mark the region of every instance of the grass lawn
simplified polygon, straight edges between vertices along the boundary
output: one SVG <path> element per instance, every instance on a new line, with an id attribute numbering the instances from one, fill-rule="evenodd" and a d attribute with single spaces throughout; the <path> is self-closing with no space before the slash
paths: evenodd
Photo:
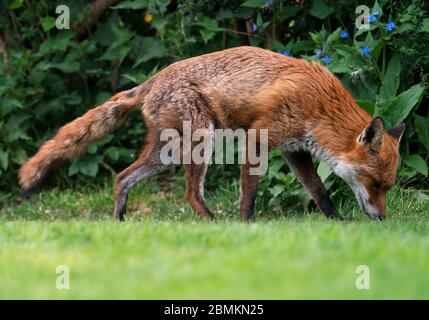
<path id="1" fill-rule="evenodd" d="M 195 217 L 183 199 L 183 191 L 180 185 L 172 190 L 161 192 L 154 182 L 139 187 L 131 193 L 128 220 L 124 223 L 117 223 L 110 218 L 112 207 L 112 191 L 110 186 L 85 189 L 44 192 L 25 202 L 11 204 L 0 209 L 0 298 L 143 298 L 185 299 L 258 298 L 262 299 L 323 298 L 382 298 L 429 298 L 429 197 L 419 192 L 395 188 L 389 196 L 389 206 L 391 213 L 388 220 L 383 222 L 369 221 L 351 202 L 340 205 L 340 211 L 347 219 L 342 222 L 326 220 L 319 212 L 296 212 L 285 209 L 284 215 L 271 215 L 269 208 L 261 209 L 254 223 L 246 224 L 238 222 L 237 198 L 238 194 L 237 186 L 222 187 L 207 194 L 208 203 L 218 218 L 215 222 L 204 222 Z M 57 265 L 66 265 L 70 272 L 70 290 L 58 290 L 55 285 Z M 359 265 L 368 265 L 370 273 L 370 290 L 357 290 L 355 283 L 358 276 L 355 271 Z"/>

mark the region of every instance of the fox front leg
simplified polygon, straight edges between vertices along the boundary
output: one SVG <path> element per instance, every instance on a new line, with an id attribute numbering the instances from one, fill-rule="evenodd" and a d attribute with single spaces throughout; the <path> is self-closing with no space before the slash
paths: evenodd
<path id="1" fill-rule="evenodd" d="M 332 218 L 341 219 L 332 203 L 326 190 L 312 163 L 311 154 L 304 152 L 284 152 L 285 156 L 291 169 L 310 194 L 312 198 L 320 209 L 325 215 L 328 218 Z"/>

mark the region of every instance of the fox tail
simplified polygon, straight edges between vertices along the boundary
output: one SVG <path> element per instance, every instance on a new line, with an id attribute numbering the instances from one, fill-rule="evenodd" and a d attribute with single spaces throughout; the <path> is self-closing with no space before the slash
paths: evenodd
<path id="1" fill-rule="evenodd" d="M 29 159 L 19 170 L 19 181 L 24 194 L 29 193 L 40 186 L 50 169 L 56 165 L 64 161 L 72 158 L 85 152 L 86 148 L 89 144 L 102 138 L 110 132 L 121 125 L 127 117 L 127 114 L 135 108 L 142 101 L 147 89 L 145 83 L 130 90 L 119 92 L 103 104 L 88 111 L 84 115 L 61 127 L 55 136 L 51 139 L 45 142 L 34 156 Z"/>

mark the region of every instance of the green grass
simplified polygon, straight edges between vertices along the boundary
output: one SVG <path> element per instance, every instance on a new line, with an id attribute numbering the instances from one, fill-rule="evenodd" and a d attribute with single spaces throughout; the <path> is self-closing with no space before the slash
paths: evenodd
<path id="1" fill-rule="evenodd" d="M 59 191 L 58 189 L 40 194 L 27 201 L 10 203 L 0 210 L 0 298 L 190 298 L 259 298 L 263 299 L 316 298 L 382 298 L 429 298 L 428 256 L 429 240 L 429 198 L 420 192 L 395 188 L 389 196 L 390 218 L 384 222 L 369 221 L 349 200 L 340 205 L 340 210 L 346 221 L 327 221 L 319 212 L 298 212 L 285 208 L 283 215 L 271 213 L 269 208 L 259 208 L 256 222 L 248 224 L 238 222 L 237 198 L 238 192 L 236 184 L 211 190 L 207 195 L 209 204 L 218 218 L 213 222 L 204 222 L 195 217 L 183 199 L 182 185 L 172 184 L 170 190 L 162 191 L 155 182 L 140 187 L 131 194 L 128 219 L 125 223 L 117 223 L 110 218 L 112 206 L 112 192 L 110 186 Z M 370 290 L 358 290 L 355 285 L 356 277 L 355 270 L 358 265 L 368 265 L 370 272 Z M 70 271 L 70 290 L 58 290 L 55 286 L 57 265 L 67 265 Z"/>

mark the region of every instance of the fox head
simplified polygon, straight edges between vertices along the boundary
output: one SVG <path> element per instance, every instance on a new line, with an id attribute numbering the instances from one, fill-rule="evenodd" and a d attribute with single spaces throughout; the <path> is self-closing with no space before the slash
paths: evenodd
<path id="1" fill-rule="evenodd" d="M 375 117 L 367 126 L 356 138 L 355 144 L 352 150 L 344 155 L 341 160 L 335 171 L 350 187 L 353 191 L 360 206 L 363 211 L 372 218 L 383 220 L 386 216 L 386 195 L 388 190 L 394 185 L 396 178 L 396 173 L 399 161 L 399 144 L 406 125 L 402 124 L 386 131 L 381 118 Z"/>

